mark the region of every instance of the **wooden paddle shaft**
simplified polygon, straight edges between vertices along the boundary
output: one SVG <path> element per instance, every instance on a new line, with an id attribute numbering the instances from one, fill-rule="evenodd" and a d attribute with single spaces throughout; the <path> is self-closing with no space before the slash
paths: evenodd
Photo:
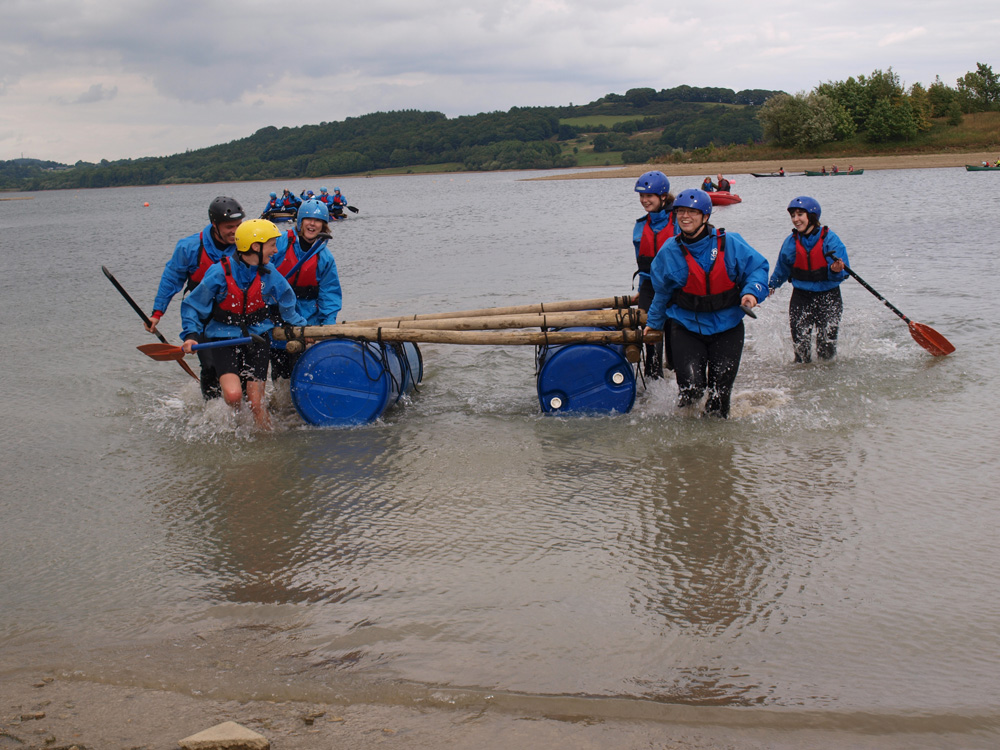
<path id="1" fill-rule="evenodd" d="M 631 306 L 631 295 L 618 297 L 529 304 L 525 305 L 440 313 L 396 316 L 353 321 L 344 321 L 338 325 L 371 325 L 398 320 L 432 320 L 503 315 L 533 314 L 590 310 L 599 310 L 607 308 L 624 309 Z"/>
<path id="2" fill-rule="evenodd" d="M 353 322 L 339 325 L 378 327 L 385 329 L 459 330 L 509 329 L 516 328 L 557 328 L 591 326 L 606 326 L 636 328 L 645 325 L 646 313 L 636 308 L 630 308 L 623 310 L 600 310 L 554 313 L 513 315 L 501 315 L 455 318 L 407 320 L 392 319 L 367 323 L 357 323 Z"/>
<path id="3" fill-rule="evenodd" d="M 654 332 L 644 338 L 641 330 L 577 331 L 517 331 L 503 330 L 443 331 L 420 329 L 402 329 L 340 325 L 316 326 L 295 327 L 291 329 L 292 339 L 312 338 L 319 339 L 359 339 L 371 341 L 427 343 L 471 345 L 555 345 L 585 343 L 612 344 L 634 344 L 659 342 L 663 335 L 659 332 Z M 275 328 L 272 333 L 276 340 L 287 340 L 285 329 Z"/>

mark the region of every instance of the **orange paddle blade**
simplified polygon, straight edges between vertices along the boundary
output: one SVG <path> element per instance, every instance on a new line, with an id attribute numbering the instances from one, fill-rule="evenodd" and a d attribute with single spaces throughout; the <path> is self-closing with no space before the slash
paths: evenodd
<path id="1" fill-rule="evenodd" d="M 137 346 L 140 351 L 155 360 L 160 361 L 182 360 L 185 355 L 181 347 L 162 343 L 150 343 Z"/>
<path id="2" fill-rule="evenodd" d="M 909 321 L 909 329 L 912 337 L 917 343 L 935 356 L 945 356 L 955 351 L 955 347 L 945 337 L 928 326 L 913 321 Z"/>

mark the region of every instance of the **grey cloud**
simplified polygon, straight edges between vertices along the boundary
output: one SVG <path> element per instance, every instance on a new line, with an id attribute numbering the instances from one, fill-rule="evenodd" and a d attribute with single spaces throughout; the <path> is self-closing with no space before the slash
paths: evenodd
<path id="1" fill-rule="evenodd" d="M 104 100 L 109 100 L 113 99 L 117 96 L 118 90 L 117 85 L 109 89 L 105 89 L 101 83 L 91 85 L 88 90 L 77 97 L 72 103 L 79 104 L 95 103 Z"/>

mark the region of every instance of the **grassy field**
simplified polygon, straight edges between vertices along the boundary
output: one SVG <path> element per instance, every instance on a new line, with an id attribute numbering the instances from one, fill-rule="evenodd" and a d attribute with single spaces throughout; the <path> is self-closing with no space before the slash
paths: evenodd
<path id="1" fill-rule="evenodd" d="M 643 115 L 633 116 L 609 115 L 592 115 L 588 116 L 584 116 L 559 119 L 559 125 L 566 124 L 574 127 L 583 128 L 588 128 L 600 126 L 604 126 L 610 128 L 617 123 L 635 120 L 636 121 L 644 119 Z"/>

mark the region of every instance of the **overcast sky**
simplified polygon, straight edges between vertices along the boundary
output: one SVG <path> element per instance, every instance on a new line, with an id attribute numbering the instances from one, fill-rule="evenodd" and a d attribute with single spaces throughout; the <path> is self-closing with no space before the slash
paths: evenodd
<path id="1" fill-rule="evenodd" d="M 637 87 L 668 88 L 681 85 L 809 91 L 820 83 L 892 67 L 905 84 L 931 84 L 937 74 L 948 85 L 983 61 L 999 71 L 1000 10 L 996 1 L 844 0 L 810 3 L 769 0 L 719 0 L 679 3 L 644 0 L 555 0 L 362 0 L 318 2 L 95 0 L 0 0 L 0 161 L 22 156 L 66 162 L 166 155 L 241 138 L 266 125 L 294 126 L 398 109 L 436 110 L 452 116 L 536 105 L 580 104 Z"/>

